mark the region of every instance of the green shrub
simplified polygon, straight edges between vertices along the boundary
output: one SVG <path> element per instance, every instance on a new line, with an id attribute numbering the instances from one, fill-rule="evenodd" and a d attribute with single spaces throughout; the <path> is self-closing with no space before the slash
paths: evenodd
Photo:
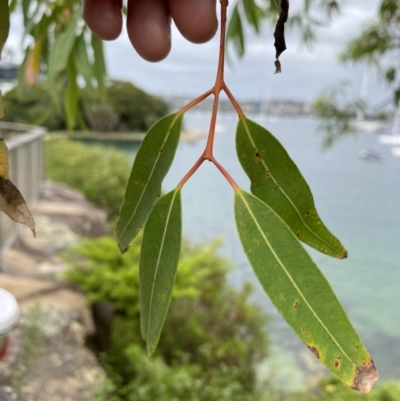
<path id="1" fill-rule="evenodd" d="M 111 85 L 107 86 L 106 102 L 111 105 L 119 117 L 118 130 L 121 131 L 132 131 L 130 130 L 146 131 L 159 119 L 168 113 L 168 107 L 166 103 L 161 100 L 150 95 L 128 82 L 112 81 Z"/>
<path id="2" fill-rule="evenodd" d="M 57 130 L 64 129 L 65 125 L 64 117 L 58 114 L 56 109 L 53 105 L 53 101 L 47 83 L 40 83 L 31 87 L 27 86 L 20 88 L 15 88 L 4 94 L 3 99 L 6 114 L 4 120 L 6 121 L 29 124 L 44 126 L 51 130 Z"/>
<path id="3" fill-rule="evenodd" d="M 112 106 L 106 103 L 90 103 L 85 107 L 84 114 L 86 120 L 90 128 L 95 131 L 106 132 L 110 132 L 115 130 L 119 121 L 119 117 Z"/>
<path id="4" fill-rule="evenodd" d="M 66 279 L 84 288 L 90 301 L 113 301 L 117 312 L 113 327 L 111 347 L 108 353 L 100 357 L 108 374 L 108 379 L 99 396 L 99 400 L 150 400 L 221 401 L 221 399 L 243 401 L 260 399 L 256 389 L 255 370 L 257 362 L 266 357 L 268 352 L 267 318 L 258 307 L 249 302 L 251 288 L 247 284 L 240 290 L 233 289 L 226 280 L 230 267 L 226 260 L 218 255 L 216 243 L 205 246 L 194 246 L 184 243 L 170 309 L 155 356 L 149 359 L 140 332 L 138 281 L 138 271 L 140 239 L 135 239 L 127 255 L 121 256 L 113 238 L 106 237 L 94 240 L 82 239 L 80 246 L 73 248 L 68 259 L 73 268 L 66 273 Z"/>
<path id="5" fill-rule="evenodd" d="M 103 209 L 109 214 L 109 218 L 113 219 L 118 215 L 120 207 L 124 198 L 125 187 L 130 173 L 130 168 L 129 157 L 125 154 L 116 150 L 106 148 L 101 146 L 87 145 L 74 141 L 66 140 L 51 139 L 45 142 L 45 168 L 46 176 L 54 181 L 65 183 L 81 192 L 94 204 Z"/>
<path id="6" fill-rule="evenodd" d="M 79 91 L 79 109 L 84 112 L 77 119 L 81 122 L 75 128 L 83 129 L 88 127 L 96 131 L 146 131 L 159 119 L 168 113 L 168 105 L 163 101 L 147 93 L 128 82 L 112 81 L 107 87 L 104 95 L 93 89 L 83 89 Z M 48 82 L 41 82 L 31 87 L 27 86 L 13 89 L 5 94 L 3 98 L 6 114 L 5 121 L 24 123 L 43 126 L 52 131 L 65 130 L 67 126 L 65 116 L 62 111 L 58 112 L 48 86 Z M 63 104 L 62 90 L 60 93 L 60 104 Z"/>

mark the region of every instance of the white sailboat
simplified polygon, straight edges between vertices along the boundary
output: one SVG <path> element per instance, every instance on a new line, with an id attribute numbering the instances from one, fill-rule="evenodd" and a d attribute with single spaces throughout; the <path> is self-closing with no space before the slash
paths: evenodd
<path id="1" fill-rule="evenodd" d="M 378 139 L 380 143 L 392 146 L 391 151 L 392 154 L 398 157 L 400 157 L 400 103 L 396 109 L 396 110 L 393 122 L 392 130 L 390 135 L 380 135 Z"/>

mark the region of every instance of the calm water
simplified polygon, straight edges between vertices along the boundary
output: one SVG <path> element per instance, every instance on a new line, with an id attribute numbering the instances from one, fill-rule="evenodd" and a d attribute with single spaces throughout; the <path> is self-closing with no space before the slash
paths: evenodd
<path id="1" fill-rule="evenodd" d="M 374 135 L 363 135 L 339 141 L 331 150 L 321 151 L 321 138 L 315 131 L 315 124 L 310 121 L 293 121 L 260 122 L 279 138 L 299 167 L 312 189 L 320 215 L 332 232 L 338 236 L 349 251 L 349 259 L 341 261 L 322 255 L 308 248 L 314 259 L 329 280 L 363 340 L 371 352 L 381 378 L 400 378 L 400 308 L 397 303 L 400 286 L 400 159 L 390 155 L 390 148 L 378 144 Z M 272 332 L 275 349 L 288 355 L 293 355 L 293 349 L 298 358 L 294 363 L 310 368 L 308 358 L 309 352 L 287 327 L 259 286 L 243 252 L 236 233 L 233 212 L 233 193 L 229 185 L 215 167 L 206 162 L 183 189 L 184 234 L 194 240 L 209 240 L 219 237 L 225 240 L 221 252 L 230 257 L 236 267 L 232 275 L 232 282 L 239 285 L 244 279 L 253 282 L 256 288 L 255 300 L 264 306 L 274 317 Z M 221 115 L 218 122 L 221 128 L 216 137 L 214 154 L 242 187 L 249 190 L 249 183 L 235 156 L 234 136 L 236 120 L 234 115 Z M 166 179 L 164 189 L 172 190 L 205 148 L 205 140 L 194 143 L 181 143 L 173 166 Z M 188 113 L 184 121 L 186 128 L 207 132 L 208 116 Z M 387 160 L 382 164 L 367 162 L 359 158 L 358 154 L 361 149 L 373 149 L 381 151 Z"/>

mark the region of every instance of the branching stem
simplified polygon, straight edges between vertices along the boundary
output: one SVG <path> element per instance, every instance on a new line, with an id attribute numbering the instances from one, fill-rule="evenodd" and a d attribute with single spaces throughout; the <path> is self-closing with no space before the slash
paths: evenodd
<path id="1" fill-rule="evenodd" d="M 190 109 L 200 103 L 213 93 L 213 88 L 199 96 L 195 99 L 190 102 L 179 110 L 179 113 L 183 114 Z"/>
<path id="2" fill-rule="evenodd" d="M 210 124 L 206 147 L 203 153 L 186 175 L 182 179 L 178 184 L 178 188 L 182 188 L 183 186 L 202 164 L 206 160 L 212 162 L 224 176 L 234 189 L 238 189 L 239 187 L 230 175 L 214 157 L 213 154 L 213 149 L 218 109 L 220 92 L 224 90 L 238 114 L 239 118 L 245 116 L 240 106 L 230 91 L 225 83 L 224 78 L 225 52 L 225 44 L 226 30 L 227 14 L 228 0 L 220 0 L 221 6 L 221 23 L 220 40 L 219 57 L 216 80 L 214 85 L 211 89 L 195 99 L 182 108 L 179 112 L 184 113 L 188 110 L 202 101 L 212 94 L 214 95 L 214 99 Z"/>

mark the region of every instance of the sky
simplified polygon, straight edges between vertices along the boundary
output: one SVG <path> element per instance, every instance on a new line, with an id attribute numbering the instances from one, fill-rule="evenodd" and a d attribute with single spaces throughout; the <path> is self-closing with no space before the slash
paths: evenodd
<path id="1" fill-rule="evenodd" d="M 328 27 L 317 29 L 318 39 L 310 51 L 301 44 L 296 32 L 287 31 L 286 43 L 288 48 L 280 57 L 283 73 L 274 75 L 274 64 L 273 29 L 268 23 L 264 25 L 260 36 L 254 35 L 251 31 L 247 32 L 249 40 L 245 57 L 241 60 L 234 59 L 233 68 L 226 68 L 226 82 L 236 97 L 243 100 L 250 99 L 262 100 L 275 99 L 290 99 L 309 102 L 321 92 L 342 81 L 350 81 L 348 92 L 349 100 L 358 97 L 360 93 L 361 83 L 365 67 L 358 65 L 342 65 L 337 60 L 337 55 L 349 39 L 356 36 L 361 26 L 372 18 L 376 12 L 380 0 L 356 0 L 347 1 L 340 16 Z M 173 27 L 173 46 L 170 55 L 163 62 L 152 64 L 143 60 L 133 51 L 125 31 L 117 41 L 106 43 L 106 56 L 109 73 L 113 78 L 129 80 L 145 90 L 154 94 L 196 96 L 212 87 L 215 77 L 218 48 L 218 34 L 208 44 L 196 45 L 188 42 L 181 37 L 178 30 Z M 373 103 L 379 103 L 390 96 L 390 89 L 372 73 L 368 73 L 368 98 Z M 302 0 L 291 0 L 291 6 L 294 10 Z"/>
<path id="2" fill-rule="evenodd" d="M 240 100 L 293 100 L 310 102 L 322 91 L 344 81 L 349 82 L 348 91 L 348 101 L 359 97 L 362 78 L 366 69 L 364 65 L 343 65 L 338 62 L 337 55 L 350 38 L 356 37 L 362 25 L 371 20 L 376 13 L 380 0 L 354 0 L 345 2 L 342 12 L 329 26 L 318 28 L 317 33 L 318 39 L 309 50 L 301 43 L 297 32 L 286 29 L 286 38 L 287 50 L 281 55 L 282 73 L 274 75 L 274 64 L 273 29 L 266 21 L 258 37 L 249 28 L 246 33 L 247 37 L 247 51 L 245 57 L 239 60 L 232 56 L 232 66 L 226 68 L 226 82 L 233 93 Z M 173 44 L 171 54 L 160 63 L 149 63 L 140 58 L 132 48 L 125 30 L 119 38 L 112 42 L 105 42 L 105 50 L 108 72 L 111 78 L 130 81 L 141 88 L 155 95 L 179 95 L 196 97 L 212 87 L 215 79 L 218 50 L 218 33 L 209 43 L 198 45 L 187 42 L 173 25 Z M 367 76 L 369 81 L 367 97 L 372 104 L 378 104 L 391 96 L 390 88 L 373 72 L 369 72 Z M 19 46 L 22 29 L 20 17 L 13 14 L 9 42 L 13 48 Z M 295 10 L 305 0 L 291 0 L 291 9 Z"/>

